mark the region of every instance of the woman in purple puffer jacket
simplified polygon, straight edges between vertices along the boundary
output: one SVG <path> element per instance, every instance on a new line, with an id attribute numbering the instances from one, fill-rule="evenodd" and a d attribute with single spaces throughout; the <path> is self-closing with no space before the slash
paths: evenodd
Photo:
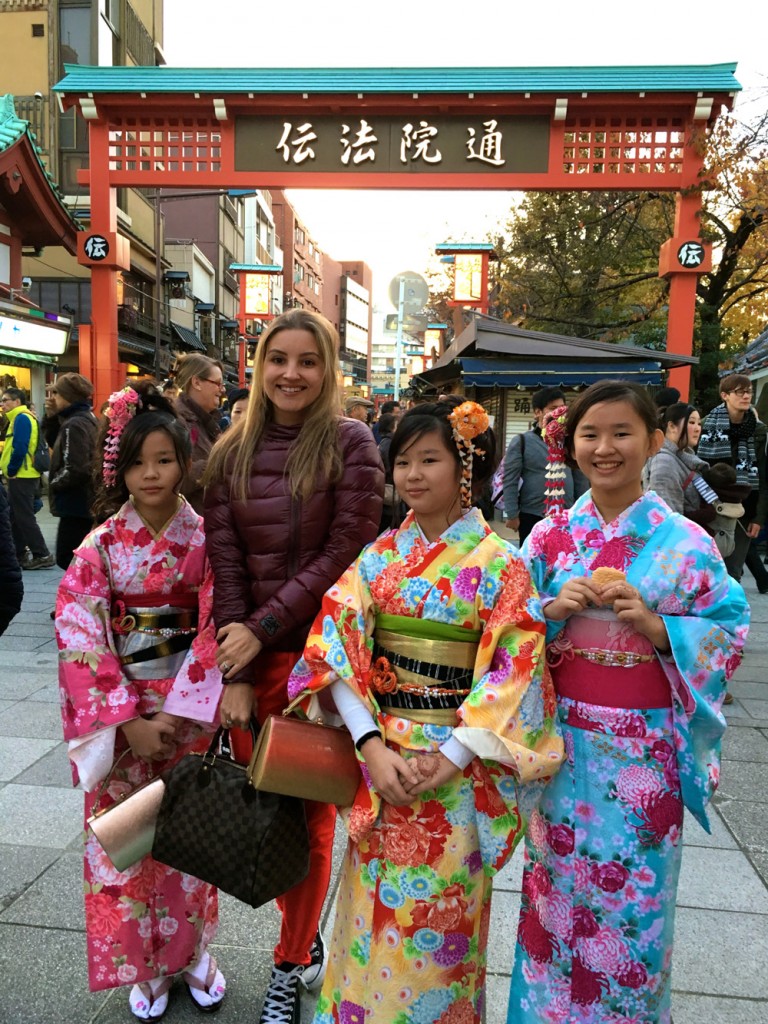
<path id="1" fill-rule="evenodd" d="M 221 706 L 221 725 L 246 729 L 253 711 L 260 722 L 287 707 L 286 681 L 299 657 L 324 593 L 377 534 L 385 480 L 381 461 L 370 429 L 359 421 L 340 417 L 338 335 L 324 317 L 298 308 L 276 317 L 263 336 L 257 350 L 248 409 L 213 448 L 207 468 L 204 514 L 208 553 L 214 574 L 214 615 L 218 633 L 218 661 L 226 687 Z M 325 972 L 325 947 L 318 923 L 330 876 L 335 807 L 306 801 L 310 841 L 310 871 L 307 879 L 278 900 L 283 920 L 273 970 L 262 1013 L 261 1022 L 292 1022 L 299 997 L 299 982 L 311 990 L 321 985 Z M 235 732 L 235 748 L 241 761 L 245 757 L 247 734 Z"/>

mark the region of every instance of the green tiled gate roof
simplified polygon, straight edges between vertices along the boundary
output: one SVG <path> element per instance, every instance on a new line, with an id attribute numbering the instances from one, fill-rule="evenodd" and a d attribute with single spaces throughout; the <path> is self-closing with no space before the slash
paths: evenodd
<path id="1" fill-rule="evenodd" d="M 42 157 L 40 148 L 37 144 L 35 134 L 31 129 L 29 122 L 18 117 L 16 113 L 12 94 L 0 95 L 0 152 L 7 150 L 26 135 L 30 141 L 37 159 L 51 189 L 61 206 L 66 209 L 62 193 L 58 185 L 50 174 Z M 67 216 L 72 219 L 68 209 Z"/>
<path id="2" fill-rule="evenodd" d="M 192 92 L 222 95 L 236 93 L 458 93 L 556 93 L 571 92 L 610 93 L 633 92 L 735 92 L 742 88 L 735 78 L 736 63 L 710 65 L 669 65 L 584 67 L 482 68 L 321 68 L 299 69 L 260 68 L 256 69 L 151 67 L 96 67 L 65 64 L 65 77 L 53 88 L 62 93 L 171 93 Z"/>

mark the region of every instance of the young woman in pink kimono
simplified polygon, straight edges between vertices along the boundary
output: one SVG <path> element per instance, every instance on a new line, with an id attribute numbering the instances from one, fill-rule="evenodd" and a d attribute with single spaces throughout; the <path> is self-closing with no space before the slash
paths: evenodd
<path id="1" fill-rule="evenodd" d="M 143 783 L 194 749 L 207 748 L 206 724 L 215 718 L 221 686 L 210 619 L 212 580 L 205 554 L 202 521 L 178 492 L 190 452 L 189 436 L 168 402 L 151 387 L 117 391 L 110 399 L 97 518 L 113 512 L 78 548 L 58 591 L 56 616 L 63 723 L 75 780 L 85 791 L 85 817 Z M 122 873 L 114 867 L 93 834 L 85 834 L 85 909 L 90 988 L 95 991 L 130 984 L 130 1011 L 141 1020 L 158 1020 L 165 1012 L 174 975 L 180 971 L 196 1006 L 205 1013 L 217 1009 L 225 993 L 225 980 L 206 950 L 218 924 L 216 888 L 145 856 Z M 98 792 L 119 757 L 106 793 Z"/>

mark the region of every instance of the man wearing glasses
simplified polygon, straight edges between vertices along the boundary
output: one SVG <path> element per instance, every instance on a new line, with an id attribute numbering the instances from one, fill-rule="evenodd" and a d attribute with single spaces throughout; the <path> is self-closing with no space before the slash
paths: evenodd
<path id="1" fill-rule="evenodd" d="M 722 403 L 714 408 L 704 420 L 697 454 L 711 464 L 725 462 L 736 468 L 737 485 L 749 485 L 753 490 L 744 502 L 745 513 L 737 525 L 734 552 L 724 560 L 729 574 L 740 581 L 745 563 L 754 576 L 761 594 L 768 594 L 768 575 L 752 542 L 764 524 L 768 513 L 768 488 L 766 474 L 766 426 L 758 418 L 752 406 L 752 386 L 749 377 L 739 374 L 731 374 L 721 380 L 720 393 Z"/>
<path id="2" fill-rule="evenodd" d="M 48 549 L 35 517 L 35 503 L 40 491 L 40 472 L 34 468 L 34 454 L 38 444 L 39 425 L 27 407 L 25 394 L 20 388 L 8 387 L 2 391 L 2 408 L 9 421 L 8 432 L 0 460 L 0 471 L 7 481 L 13 539 L 19 563 L 26 569 L 40 569 L 52 567 L 55 561 Z M 31 559 L 26 559 L 26 548 L 31 552 Z"/>

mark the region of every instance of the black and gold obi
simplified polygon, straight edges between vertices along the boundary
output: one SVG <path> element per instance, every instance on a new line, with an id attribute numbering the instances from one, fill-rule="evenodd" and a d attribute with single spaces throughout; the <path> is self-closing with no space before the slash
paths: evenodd
<path id="1" fill-rule="evenodd" d="M 126 675 L 130 679 L 155 679 L 176 677 L 197 633 L 198 623 L 198 601 L 196 593 L 173 595 L 156 595 L 148 594 L 126 595 L 112 603 L 111 624 L 117 652 Z"/>
<path id="2" fill-rule="evenodd" d="M 408 719 L 438 725 L 456 725 L 456 712 L 471 690 L 480 631 L 405 616 L 379 615 L 376 619 L 371 674 L 371 687 L 377 692 L 382 712 Z"/>

